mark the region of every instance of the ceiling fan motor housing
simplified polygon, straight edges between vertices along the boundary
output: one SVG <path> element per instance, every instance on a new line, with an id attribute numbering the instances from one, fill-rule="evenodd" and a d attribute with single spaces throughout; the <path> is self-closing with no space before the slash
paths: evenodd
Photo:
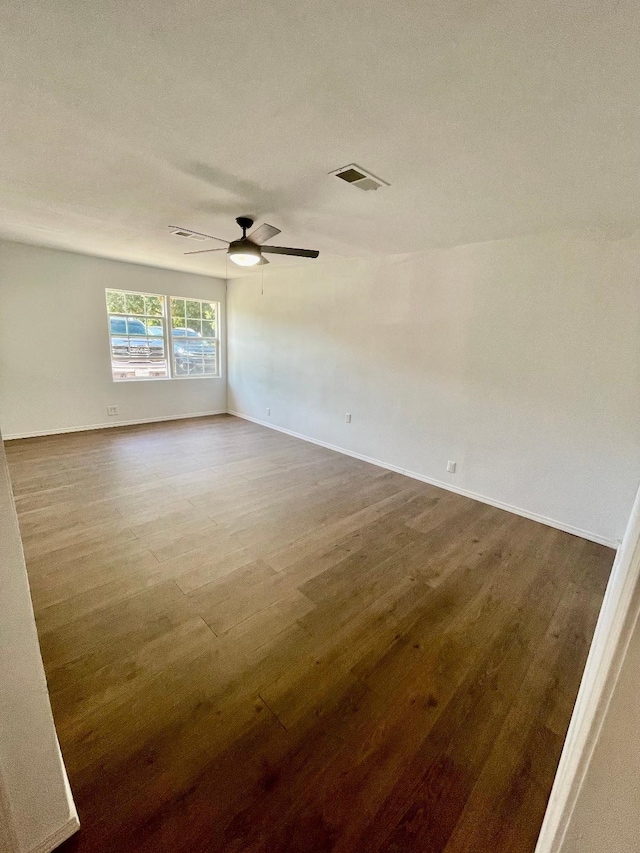
<path id="1" fill-rule="evenodd" d="M 227 251 L 231 260 L 240 265 L 245 266 L 250 266 L 260 262 L 262 256 L 260 247 L 249 238 L 243 237 L 230 243 Z"/>

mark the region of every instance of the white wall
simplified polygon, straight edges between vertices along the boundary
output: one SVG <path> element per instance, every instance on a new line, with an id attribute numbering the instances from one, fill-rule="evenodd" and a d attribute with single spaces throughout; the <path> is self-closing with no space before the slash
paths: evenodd
<path id="1" fill-rule="evenodd" d="M 60 753 L 52 716 L 33 614 L 22 548 L 3 445 L 0 437 L 0 599 L 2 610 L 0 621 L 0 838 L 2 853 L 26 853 L 33 850 L 51 850 L 77 829 L 78 822 Z"/>
<path id="2" fill-rule="evenodd" d="M 563 233 L 464 246 L 410 255 L 290 267 L 278 266 L 277 260 L 264 271 L 264 296 L 261 292 L 261 271 L 230 283 L 228 296 L 229 410 L 344 448 L 553 522 L 569 530 L 611 543 L 621 539 L 640 474 L 640 243 Z M 456 474 L 446 474 L 447 459 L 458 463 Z M 352 413 L 352 424 L 343 421 L 346 412 Z"/>
<path id="3" fill-rule="evenodd" d="M 192 378 L 158 381 L 112 382 L 105 298 L 105 287 L 208 299 L 221 302 L 221 339 L 224 343 L 225 285 L 223 280 L 13 243 L 0 243 L 0 421 L 5 438 L 122 422 L 226 411 L 225 347 L 221 346 L 222 377 L 218 378 Z M 118 417 L 107 417 L 108 405 L 118 405 Z"/>

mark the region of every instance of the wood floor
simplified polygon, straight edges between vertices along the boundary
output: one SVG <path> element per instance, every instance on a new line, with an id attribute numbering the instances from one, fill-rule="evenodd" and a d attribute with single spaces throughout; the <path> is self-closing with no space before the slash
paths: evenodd
<path id="1" fill-rule="evenodd" d="M 220 417 L 20 441 L 7 445 L 41 644 L 59 736 L 82 824 L 80 833 L 63 847 L 73 853 L 495 853 L 533 851 L 613 557 L 610 549 L 231 417 Z"/>

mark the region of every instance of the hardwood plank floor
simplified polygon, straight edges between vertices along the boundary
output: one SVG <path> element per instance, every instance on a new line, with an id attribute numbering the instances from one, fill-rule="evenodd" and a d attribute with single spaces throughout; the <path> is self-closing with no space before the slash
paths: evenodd
<path id="1" fill-rule="evenodd" d="M 79 853 L 512 853 L 533 851 L 613 558 L 609 549 L 419 482 L 234 418 L 219 417 L 10 442 L 7 449 L 55 720 L 83 828 L 63 849 Z"/>

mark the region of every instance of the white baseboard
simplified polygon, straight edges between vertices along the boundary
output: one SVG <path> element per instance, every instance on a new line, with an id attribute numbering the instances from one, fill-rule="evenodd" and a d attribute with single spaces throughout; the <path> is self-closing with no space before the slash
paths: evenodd
<path id="1" fill-rule="evenodd" d="M 340 453 L 401 474 L 409 477 L 495 507 L 611 548 L 618 549 L 620 542 L 616 540 L 612 540 L 590 532 L 489 497 L 475 492 L 457 487 L 448 482 L 443 481 L 393 465 L 389 463 L 290 430 L 236 411 L 228 410 L 227 414 L 249 421 Z"/>
<path id="2" fill-rule="evenodd" d="M 66 428 L 59 428 L 51 430 L 9 434 L 4 436 L 4 441 L 9 441 L 28 438 L 41 437 L 69 433 L 111 428 L 177 420 L 211 416 L 223 414 L 228 414 L 226 409 L 212 411 L 191 413 L 177 415 L 165 416 L 132 420 L 123 420 L 92 424 Z"/>
<path id="3" fill-rule="evenodd" d="M 73 815 L 65 824 L 34 847 L 27 853 L 51 853 L 66 840 L 79 830 L 80 824 L 77 816 Z"/>
<path id="4" fill-rule="evenodd" d="M 404 475 L 495 507 L 614 549 L 619 548 L 620 540 L 612 540 L 589 531 L 578 528 L 481 494 L 454 486 L 450 483 L 433 478 L 311 437 L 236 411 L 224 409 L 212 411 L 184 414 L 180 415 L 103 423 L 44 431 L 10 434 L 3 437 L 5 441 L 93 430 L 210 416 L 224 414 L 228 414 L 286 434 L 299 439 Z"/>

